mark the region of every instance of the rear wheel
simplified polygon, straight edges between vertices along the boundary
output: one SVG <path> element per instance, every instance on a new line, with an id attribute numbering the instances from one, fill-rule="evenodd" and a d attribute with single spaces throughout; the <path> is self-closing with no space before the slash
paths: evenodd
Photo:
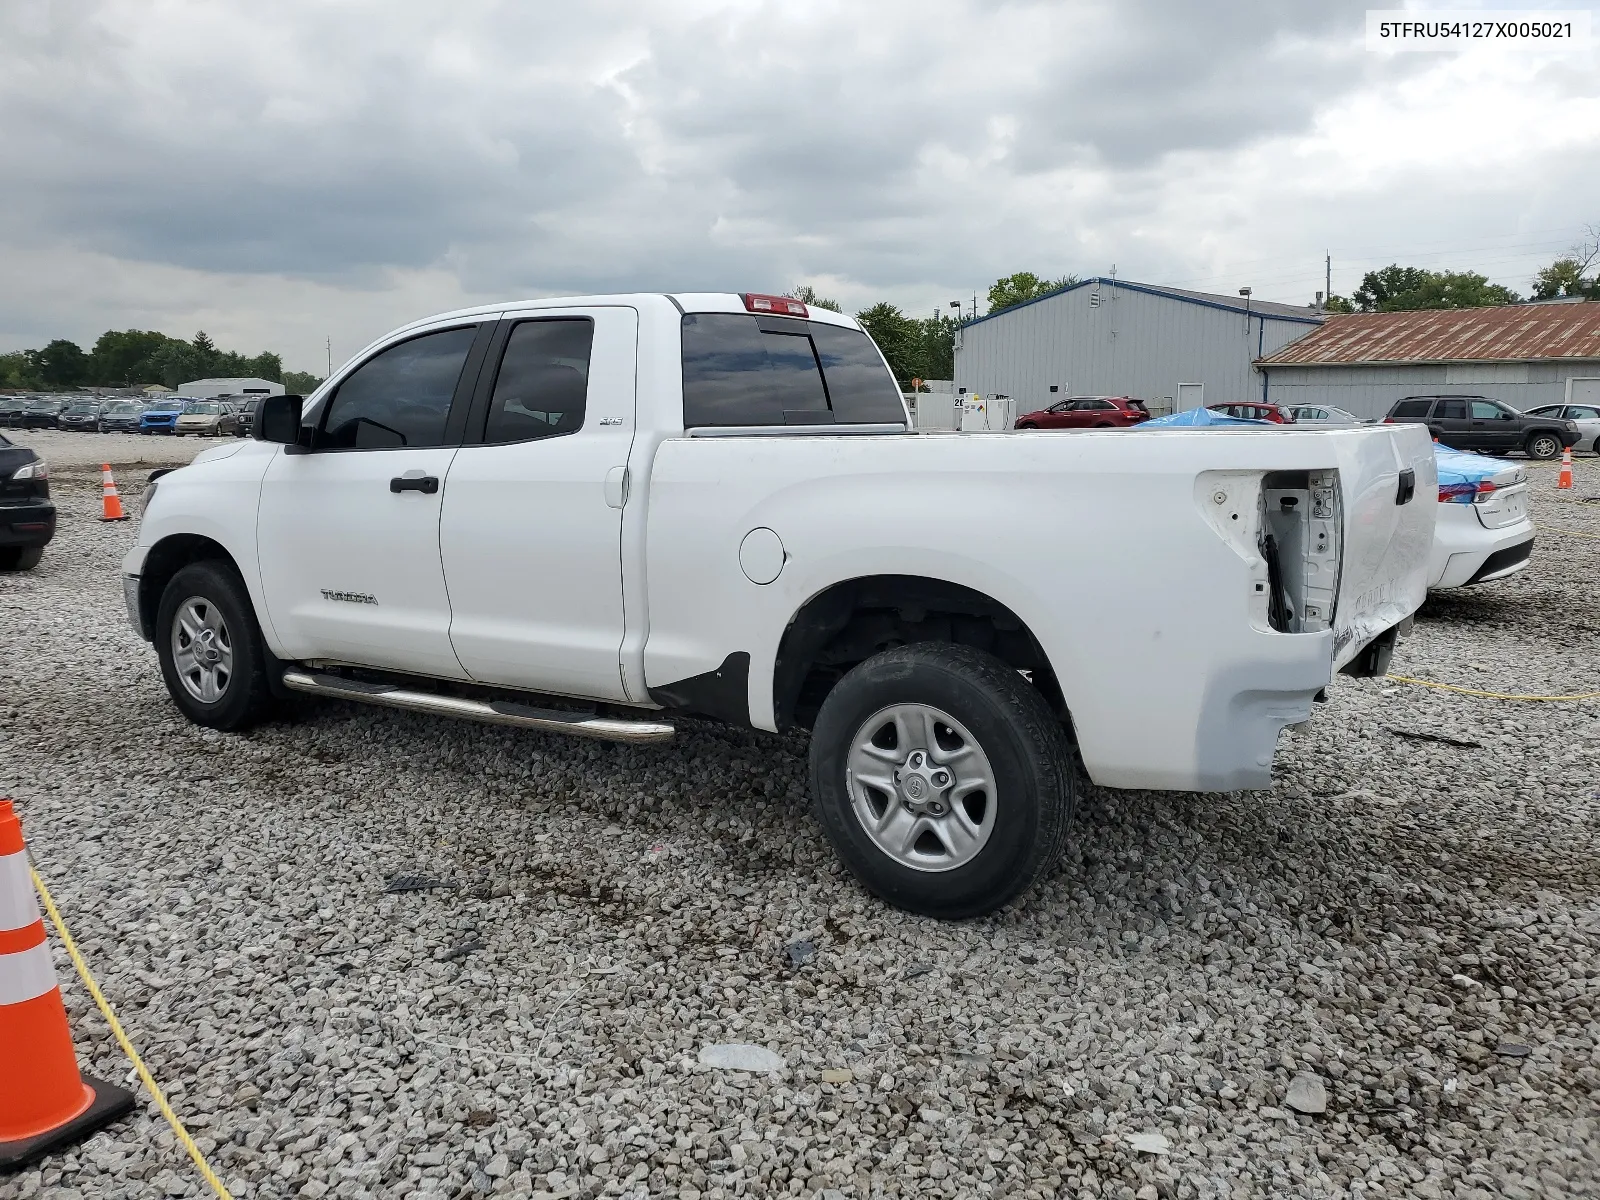
<path id="1" fill-rule="evenodd" d="M 43 547 L 10 547 L 0 549 L 0 571 L 17 571 L 30 570 L 38 565 L 42 559 Z"/>
<path id="2" fill-rule="evenodd" d="M 1530 458 L 1541 460 L 1550 460 L 1559 456 L 1562 449 L 1560 439 L 1548 432 L 1537 432 L 1529 436 L 1525 444 L 1525 451 Z"/>
<path id="3" fill-rule="evenodd" d="M 1064 732 L 1042 696 L 1004 661 L 967 646 L 920 643 L 883 652 L 852 669 L 828 694 L 814 725 L 810 762 L 816 816 L 845 864 L 869 890 L 897 906 L 929 916 L 957 919 L 984 915 L 1003 907 L 1042 876 L 1062 854 L 1073 807 L 1072 756 Z"/>
<path id="4" fill-rule="evenodd" d="M 243 581 L 229 563 L 210 560 L 183 566 L 168 583 L 159 603 L 154 639 L 164 681 L 176 705 L 193 723 L 226 730 L 244 728 L 265 716 L 270 700 L 266 667 L 266 648 Z"/>

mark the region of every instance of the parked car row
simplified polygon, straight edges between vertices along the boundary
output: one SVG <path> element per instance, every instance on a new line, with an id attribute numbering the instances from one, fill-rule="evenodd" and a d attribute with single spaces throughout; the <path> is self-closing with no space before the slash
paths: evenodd
<path id="1" fill-rule="evenodd" d="M 246 436 L 250 429 L 257 400 L 162 398 L 146 402 L 53 396 L 49 397 L 0 397 L 0 426 L 15 428 L 50 428 L 91 432 L 128 432 L 207 436 Z"/>
<path id="2" fill-rule="evenodd" d="M 1429 395 L 1406 397 L 1396 402 L 1382 421 L 1387 424 L 1418 423 L 1427 425 L 1433 438 L 1442 445 L 1460 450 L 1493 454 L 1520 452 L 1536 460 L 1557 458 L 1564 448 L 1578 448 L 1600 453 L 1600 408 L 1590 405 L 1545 405 L 1523 413 L 1500 401 L 1478 395 Z M 1074 396 L 1017 418 L 1017 429 L 1126 428 L 1152 418 L 1144 402 L 1129 397 Z M 1283 405 L 1260 400 L 1210 403 L 1208 410 L 1230 418 L 1274 424 L 1343 427 L 1377 423 L 1332 405 Z"/>

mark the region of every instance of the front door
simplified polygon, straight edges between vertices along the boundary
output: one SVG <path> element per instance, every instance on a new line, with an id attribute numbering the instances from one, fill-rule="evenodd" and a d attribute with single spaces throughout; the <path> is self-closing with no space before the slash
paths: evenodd
<path id="1" fill-rule="evenodd" d="M 445 678 L 466 678 L 449 641 L 450 608 L 439 549 L 439 522 L 443 485 L 455 455 L 475 372 L 468 369 L 476 340 L 487 339 L 493 324 L 467 324 L 418 334 L 380 350 L 345 377 L 307 421 L 314 426 L 309 452 L 279 452 L 264 476 L 258 516 L 258 549 L 267 613 L 289 658 L 325 659 Z"/>
<path id="2" fill-rule="evenodd" d="M 492 344 L 461 447 L 446 481 L 439 535 L 452 610 L 452 649 L 472 678 L 482 683 L 592 699 L 627 700 L 619 661 L 624 632 L 621 551 L 622 512 L 628 493 L 627 467 L 634 431 L 638 311 L 624 306 L 543 311 L 503 320 Z"/>
<path id="3" fill-rule="evenodd" d="M 1520 447 L 1519 423 L 1513 413 L 1492 402 L 1486 401 L 1471 401 L 1469 412 L 1472 436 L 1477 444 L 1474 448 L 1495 452 L 1509 451 Z"/>

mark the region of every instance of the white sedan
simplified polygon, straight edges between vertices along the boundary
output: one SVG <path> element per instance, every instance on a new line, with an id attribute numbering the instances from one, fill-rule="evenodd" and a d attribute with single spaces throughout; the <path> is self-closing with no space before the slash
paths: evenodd
<path id="1" fill-rule="evenodd" d="M 1438 507 L 1429 578 L 1430 591 L 1457 588 L 1509 577 L 1527 568 L 1535 539 L 1529 512 L 1527 475 L 1523 467 L 1500 460 L 1457 451 L 1440 445 L 1435 447 L 1439 481 Z"/>
<path id="2" fill-rule="evenodd" d="M 1576 424 L 1580 433 L 1580 439 L 1572 448 L 1575 452 L 1581 449 L 1600 454 L 1600 407 L 1582 404 L 1555 404 L 1542 406 L 1528 410 L 1528 415 L 1570 420 Z"/>
<path id="3" fill-rule="evenodd" d="M 1286 405 L 1296 424 L 1336 426 L 1340 427 L 1361 425 L 1369 422 L 1343 409 L 1329 405 Z"/>

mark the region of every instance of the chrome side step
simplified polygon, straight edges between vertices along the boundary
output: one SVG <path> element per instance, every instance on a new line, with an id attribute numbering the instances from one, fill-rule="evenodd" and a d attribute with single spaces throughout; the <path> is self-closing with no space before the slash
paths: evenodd
<path id="1" fill-rule="evenodd" d="M 382 683 L 372 683 L 290 668 L 282 673 L 283 686 L 295 691 L 412 711 L 503 725 L 629 743 L 658 743 L 672 739 L 676 728 L 668 722 L 623 719 L 545 709 L 510 701 L 480 701 L 448 696 Z"/>

